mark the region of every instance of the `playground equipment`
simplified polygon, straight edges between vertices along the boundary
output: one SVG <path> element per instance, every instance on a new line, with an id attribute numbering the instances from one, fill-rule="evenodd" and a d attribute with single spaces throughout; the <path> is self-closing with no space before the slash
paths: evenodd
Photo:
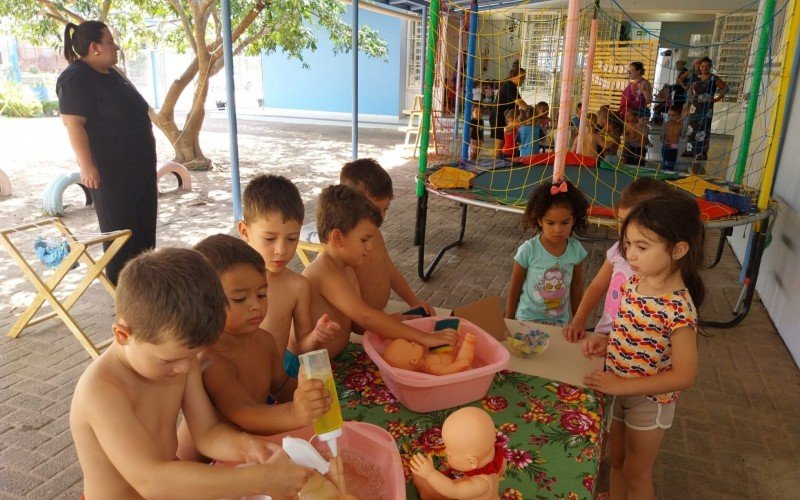
<path id="1" fill-rule="evenodd" d="M 87 207 L 92 206 L 92 201 L 91 192 L 80 182 L 81 178 L 80 172 L 72 172 L 59 175 L 49 183 L 44 192 L 43 197 L 43 209 L 45 214 L 52 216 L 65 216 L 65 209 L 63 205 L 63 196 L 66 189 L 73 184 L 80 186 L 84 193 Z M 176 162 L 170 161 L 165 161 L 157 166 L 157 176 L 159 180 L 163 177 L 172 174 L 177 180 L 179 190 L 190 191 L 192 186 L 191 176 L 188 170 L 182 165 Z"/>
<path id="2" fill-rule="evenodd" d="M 90 191 L 80 182 L 81 178 L 80 172 L 72 172 L 59 175 L 49 183 L 44 192 L 43 197 L 43 210 L 45 214 L 52 216 L 65 216 L 65 210 L 63 204 L 63 196 L 66 189 L 70 186 L 74 184 L 78 185 L 82 190 L 84 194 L 86 207 L 92 206 L 92 199 Z"/>
<path id="3" fill-rule="evenodd" d="M 191 191 L 192 183 L 189 171 L 182 165 L 173 161 L 165 161 L 157 166 L 157 176 L 159 180 L 168 174 L 173 174 L 177 180 L 179 190 Z"/>
<path id="4" fill-rule="evenodd" d="M 781 133 L 783 107 L 787 105 L 776 90 L 788 83 L 797 42 L 798 16 L 796 1 L 765 0 L 749 3 L 716 19 L 713 41 L 699 47 L 662 39 L 633 19 L 613 0 L 610 9 L 601 9 L 598 3 L 581 5 L 579 0 L 571 0 L 563 11 L 518 9 L 487 0 L 432 2 L 430 9 L 420 151 L 428 151 L 430 120 L 444 109 L 441 89 L 444 79 L 456 74 L 457 102 L 450 126 L 453 155 L 428 168 L 429 156 L 420 155 L 417 189 L 418 198 L 415 243 L 419 246 L 418 272 L 422 280 L 429 279 L 445 253 L 465 239 L 468 206 L 522 214 L 529 193 L 543 182 L 557 182 L 566 177 L 581 188 L 591 201 L 590 222 L 600 226 L 616 226 L 612 208 L 624 187 L 637 177 L 648 176 L 667 181 L 696 195 L 708 227 L 723 233 L 712 266 L 718 264 L 727 238 L 737 226 L 751 226 L 748 256 L 744 265 L 741 299 L 730 322 L 707 322 L 706 326 L 731 327 L 745 318 L 754 294 L 761 257 L 766 246 L 775 212 L 770 195 L 774 176 L 776 139 Z M 647 135 L 657 141 L 644 158 L 634 164 L 622 162 L 623 153 L 602 158 L 566 154 L 573 112 L 579 99 L 583 102 L 577 133 L 579 138 L 587 133 L 587 114 L 607 104 L 613 112 L 620 106 L 619 97 L 628 84 L 627 69 L 629 62 L 642 61 L 648 81 L 673 70 L 672 66 L 680 58 L 689 62 L 707 54 L 720 57 L 719 68 L 727 73 L 716 74 L 734 91 L 719 96 L 705 143 L 697 136 L 698 145 L 709 148 L 707 153 L 679 163 L 675 171 L 663 168 L 658 148 L 660 136 L 654 128 Z M 467 154 L 474 83 L 482 87 L 506 80 L 514 65 L 527 69 L 526 82 L 519 87 L 521 97 L 529 104 L 542 100 L 550 103 L 551 115 L 558 124 L 543 139 L 556 146 L 554 154 L 521 158 L 495 158 L 492 145 L 477 160 L 469 160 Z M 425 243 L 429 196 L 433 195 L 461 204 L 461 223 L 456 240 L 440 249 L 428 267 L 425 263 Z M 720 197 L 706 197 L 705 190 L 738 195 L 752 202 L 753 209 L 740 212 L 734 207 L 712 201 Z M 458 185 L 437 183 L 437 172 L 446 167 L 461 172 L 466 180 Z M 644 35 L 640 41 L 619 40 L 623 26 Z M 754 20 L 749 30 L 733 29 L 744 13 Z M 677 103 L 672 85 L 662 106 Z M 479 105 L 491 110 L 498 105 L 490 99 Z M 678 74 L 673 72 L 665 81 L 674 82 Z M 739 58 L 740 64 L 730 64 L 733 57 Z M 575 68 L 586 68 L 581 76 Z M 751 75 L 743 70 L 752 67 Z M 690 83 L 693 92 L 699 88 Z"/>
<path id="5" fill-rule="evenodd" d="M 11 181 L 3 170 L 0 170 L 0 196 L 10 196 L 12 192 L 12 188 Z"/>

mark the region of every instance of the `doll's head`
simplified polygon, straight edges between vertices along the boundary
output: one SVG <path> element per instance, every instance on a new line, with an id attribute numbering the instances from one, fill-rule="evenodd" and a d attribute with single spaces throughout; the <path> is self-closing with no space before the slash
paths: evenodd
<path id="1" fill-rule="evenodd" d="M 495 451 L 496 429 L 492 420 L 488 413 L 480 408 L 472 407 L 465 407 L 451 414 L 444 422 L 441 433 L 445 447 L 448 464 L 452 469 L 460 471 L 470 471 L 480 468 L 493 460 Z"/>
<path id="2" fill-rule="evenodd" d="M 424 364 L 424 346 L 404 339 L 395 339 L 389 344 L 384 352 L 383 356 L 387 363 L 396 368 L 400 368 L 414 371 L 418 371 Z"/>

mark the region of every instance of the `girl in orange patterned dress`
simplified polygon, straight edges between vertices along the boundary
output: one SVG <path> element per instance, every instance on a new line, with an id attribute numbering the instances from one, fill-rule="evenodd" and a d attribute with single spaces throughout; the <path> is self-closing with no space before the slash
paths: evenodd
<path id="1" fill-rule="evenodd" d="M 698 272 L 703 259 L 704 229 L 697 204 L 694 199 L 676 191 L 643 201 L 632 209 L 622 226 L 620 246 L 635 275 L 620 288 L 622 298 L 610 335 L 590 334 L 583 342 L 583 353 L 588 356 L 605 356 L 605 370 L 589 373 L 583 381 L 587 386 L 613 397 L 610 432 L 611 478 L 611 498 L 653 499 L 652 470 L 664 433 L 671 425 L 679 392 L 693 386 L 697 370 L 697 310 L 706 293 Z"/>

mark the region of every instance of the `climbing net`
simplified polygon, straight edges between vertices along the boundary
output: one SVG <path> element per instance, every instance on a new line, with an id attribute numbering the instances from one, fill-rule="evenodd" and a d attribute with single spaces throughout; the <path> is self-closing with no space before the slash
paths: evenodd
<path id="1" fill-rule="evenodd" d="M 523 208 L 532 189 L 560 174 L 579 186 L 590 200 L 594 217 L 613 217 L 612 207 L 623 189 L 637 177 L 650 176 L 673 183 L 708 202 L 703 216 L 716 219 L 746 216 L 768 207 L 772 176 L 764 174 L 774 167 L 775 142 L 771 137 L 780 112 L 778 82 L 792 62 L 785 57 L 791 36 L 789 25 L 798 8 L 792 0 L 767 0 L 748 3 L 707 21 L 709 31 L 680 40 L 669 24 L 639 22 L 613 0 L 610 8 L 600 8 L 593 3 L 572 3 L 573 12 L 519 4 L 505 8 L 501 4 L 444 0 L 435 47 L 430 113 L 429 155 L 421 155 L 420 167 L 428 190 L 516 209 Z M 766 191 L 767 204 L 756 202 L 760 191 Z"/>

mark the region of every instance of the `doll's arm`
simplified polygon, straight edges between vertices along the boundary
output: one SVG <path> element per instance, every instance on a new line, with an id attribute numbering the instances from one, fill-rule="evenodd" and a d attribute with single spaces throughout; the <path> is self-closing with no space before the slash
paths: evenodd
<path id="1" fill-rule="evenodd" d="M 412 472 L 416 475 L 427 481 L 431 487 L 439 493 L 449 498 L 472 498 L 481 496 L 486 494 L 490 491 L 491 485 L 490 481 L 482 475 L 462 479 L 454 481 L 435 469 L 430 458 L 421 454 L 418 454 L 412 457 L 409 464 Z"/>

